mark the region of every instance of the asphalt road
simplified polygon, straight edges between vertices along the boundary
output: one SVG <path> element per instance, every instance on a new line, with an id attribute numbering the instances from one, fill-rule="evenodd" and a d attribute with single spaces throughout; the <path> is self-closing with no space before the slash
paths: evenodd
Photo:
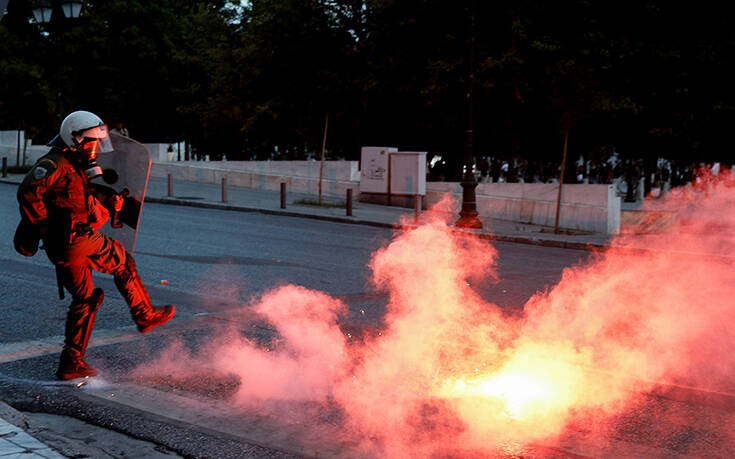
<path id="1" fill-rule="evenodd" d="M 24 411 L 70 416 L 120 431 L 189 457 L 254 457 L 341 456 L 343 445 L 330 445 L 331 435 L 304 430 L 303 419 L 246 414 L 229 406 L 228 398 L 236 389 L 238 382 L 206 374 L 190 380 L 150 379 L 130 376 L 127 371 L 155 358 L 172 343 L 181 339 L 191 350 L 207 342 L 223 323 L 241 321 L 250 338 L 267 342 L 275 337 L 272 330 L 237 314 L 253 297 L 283 284 L 298 284 L 344 300 L 350 311 L 341 321 L 346 330 L 380 330 L 387 297 L 371 285 L 368 264 L 372 253 L 390 242 L 393 230 L 297 218 L 146 203 L 135 255 L 139 271 L 149 290 L 154 303 L 174 302 L 178 312 L 172 323 L 143 336 L 136 332 L 127 310 L 109 276 L 97 275 L 94 282 L 105 289 L 106 297 L 98 315 L 87 359 L 102 371 L 102 376 L 82 390 L 52 383 L 69 299 L 58 300 L 53 269 L 43 253 L 27 259 L 15 253 L 11 240 L 18 220 L 15 186 L 0 184 L 0 234 L 5 235 L 0 246 L 0 308 L 3 312 L 3 325 L 0 329 L 0 399 Z M 675 419 L 704 419 L 716 426 L 734 422 L 731 413 L 718 407 L 695 406 L 651 396 L 632 412 L 621 414 L 613 440 L 595 449 L 584 443 L 585 426 L 581 426 L 566 438 L 574 455 L 536 445 L 509 452 L 510 456 L 544 457 L 619 456 L 628 454 L 650 457 L 685 451 L 693 443 L 705 441 L 708 455 L 717 457 L 732 445 L 718 436 L 719 429 L 705 430 L 699 421 L 697 430 L 683 421 L 669 425 L 653 416 L 663 410 L 679 413 Z M 495 243 L 499 253 L 497 282 L 488 278 L 472 284 L 484 298 L 501 306 L 509 314 L 517 313 L 531 295 L 556 283 L 565 268 L 584 261 L 588 252 L 519 244 Z M 339 422 L 327 422 L 335 414 L 319 412 L 324 425 L 338 426 Z M 300 406 L 298 412 L 308 412 L 315 407 Z"/>
<path id="2" fill-rule="evenodd" d="M 306 219 L 163 205 L 150 203 L 145 205 L 135 256 L 138 269 L 155 303 L 174 302 L 178 309 L 177 319 L 203 313 L 222 312 L 248 303 L 252 297 L 280 285 L 294 284 L 321 291 L 344 300 L 351 309 L 346 322 L 366 326 L 379 327 L 386 296 L 371 285 L 368 263 L 373 252 L 390 242 L 393 230 Z M 0 246 L 0 289 L 6 293 L 0 301 L 11 326 L 0 329 L 0 342 L 5 343 L 36 339 L 61 334 L 68 300 L 58 300 L 53 268 L 42 251 L 30 258 L 19 256 L 12 247 L 12 236 L 19 219 L 14 186 L 0 183 L 0 234 L 5 235 Z M 563 269 L 582 260 L 587 252 L 504 243 L 495 243 L 499 253 L 499 283 L 490 279 L 473 285 L 487 299 L 505 308 L 520 308 L 532 294 L 558 281 Z M 97 316 L 96 330 L 117 328 L 131 325 L 127 308 L 115 289 L 110 276 L 97 274 L 94 281 L 106 291 L 105 301 Z"/>
<path id="3" fill-rule="evenodd" d="M 174 302 L 178 309 L 176 318 L 160 332 L 140 337 L 134 330 L 126 307 L 108 275 L 95 275 L 95 283 L 106 291 L 106 298 L 98 313 L 88 359 L 112 377 L 124 377 L 125 371 L 151 358 L 179 334 L 185 334 L 189 343 L 206 338 L 207 333 L 198 324 L 210 314 L 222 317 L 248 303 L 252 297 L 280 285 L 295 284 L 325 292 L 344 301 L 351 311 L 343 320 L 346 326 L 380 328 L 387 296 L 372 286 L 367 265 L 373 252 L 389 243 L 394 231 L 387 229 L 287 217 L 150 204 L 145 205 L 135 256 L 139 271 L 149 290 L 154 303 Z M 0 246 L 0 305 L 4 313 L 4 325 L 0 330 L 0 353 L 4 356 L 0 371 L 13 381 L 52 381 L 69 298 L 58 300 L 53 269 L 42 251 L 30 259 L 17 255 L 12 246 L 12 236 L 18 220 L 15 186 L 0 183 L 0 234 L 6 235 Z M 511 311 L 518 310 L 533 293 L 558 280 L 563 269 L 586 257 L 586 252 L 510 244 L 496 244 L 500 252 L 499 267 L 500 281 L 477 282 L 475 286 L 485 297 Z M 67 413 L 68 405 L 79 406 L 83 401 L 59 403 L 68 397 L 57 394 L 28 403 L 20 395 L 16 405 L 29 409 L 83 417 L 93 412 L 100 419 L 99 404 L 87 407 L 81 412 Z M 200 455 L 207 447 L 203 441 L 186 450 Z M 125 417 L 114 407 L 117 422 L 125 424 Z M 214 445 L 218 454 L 227 451 L 227 445 Z M 131 414 L 129 424 L 134 425 L 137 414 Z"/>

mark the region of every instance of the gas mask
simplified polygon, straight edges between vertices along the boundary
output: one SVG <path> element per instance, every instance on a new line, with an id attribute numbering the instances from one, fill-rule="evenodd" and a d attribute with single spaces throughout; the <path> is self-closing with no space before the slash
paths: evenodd
<path id="1" fill-rule="evenodd" d="M 77 154 L 82 168 L 87 178 L 90 179 L 100 176 L 103 172 L 97 161 L 98 153 L 113 151 L 106 125 L 100 125 L 82 132 L 77 135 L 73 132 L 75 145 L 72 148 Z"/>

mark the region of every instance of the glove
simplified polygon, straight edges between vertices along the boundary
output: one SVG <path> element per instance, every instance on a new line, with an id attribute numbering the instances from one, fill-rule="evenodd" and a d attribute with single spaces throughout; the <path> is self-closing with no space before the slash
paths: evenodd
<path id="1" fill-rule="evenodd" d="M 124 199 L 122 195 L 117 194 L 110 197 L 110 206 L 114 211 L 119 212 L 122 208 L 124 203 Z"/>
<path id="2" fill-rule="evenodd" d="M 91 227 L 95 230 L 99 229 L 108 221 L 110 216 L 108 210 L 100 203 L 98 199 L 93 196 L 89 196 L 90 200 L 89 205 L 90 213 L 88 217 L 88 222 Z"/>

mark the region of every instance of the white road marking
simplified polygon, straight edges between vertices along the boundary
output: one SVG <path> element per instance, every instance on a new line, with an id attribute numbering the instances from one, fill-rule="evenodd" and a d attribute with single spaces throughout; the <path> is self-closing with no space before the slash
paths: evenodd
<path id="1" fill-rule="evenodd" d="M 59 353 L 63 346 L 64 336 L 58 335 L 35 340 L 0 344 L 0 363 L 4 363 L 38 357 L 46 355 Z M 115 329 L 95 329 L 87 349 L 136 340 L 141 338 L 142 336 L 135 326 L 128 326 Z M 164 335 L 179 333 L 184 329 L 197 328 L 201 327 L 203 323 L 217 320 L 217 316 L 211 315 L 196 317 L 178 318 L 165 328 L 157 329 L 155 333 Z"/>

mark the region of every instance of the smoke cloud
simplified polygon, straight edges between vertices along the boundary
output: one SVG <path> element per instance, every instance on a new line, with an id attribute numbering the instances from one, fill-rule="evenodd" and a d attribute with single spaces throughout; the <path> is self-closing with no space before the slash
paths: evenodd
<path id="1" fill-rule="evenodd" d="M 246 306 L 277 331 L 278 339 L 267 344 L 256 342 L 235 328 L 189 357 L 179 349 L 168 351 L 149 367 L 168 372 L 205 366 L 220 373 L 237 375 L 239 384 L 232 401 L 251 410 L 268 400 L 317 402 L 339 408 L 344 415 L 343 431 L 361 444 L 365 454 L 386 457 L 444 455 L 461 450 L 491 453 L 504 442 L 553 444 L 576 419 L 603 421 L 619 415 L 639 403 L 641 394 L 657 384 L 681 384 L 735 393 L 735 354 L 730 349 L 735 340 L 735 257 L 735 188 L 727 181 L 710 178 L 691 190 L 676 190 L 665 203 L 666 225 L 653 234 L 617 236 L 612 249 L 596 254 L 583 264 L 566 269 L 557 285 L 533 296 L 524 307 L 524 313 L 509 315 L 477 294 L 471 285 L 496 279 L 498 253 L 488 241 L 454 231 L 445 216 L 454 203 L 448 197 L 429 212 L 420 228 L 398 232 L 390 243 L 375 253 L 370 264 L 375 288 L 388 292 L 389 300 L 381 334 L 351 344 L 339 326 L 347 307 L 322 292 L 291 285 L 275 288 Z"/>

